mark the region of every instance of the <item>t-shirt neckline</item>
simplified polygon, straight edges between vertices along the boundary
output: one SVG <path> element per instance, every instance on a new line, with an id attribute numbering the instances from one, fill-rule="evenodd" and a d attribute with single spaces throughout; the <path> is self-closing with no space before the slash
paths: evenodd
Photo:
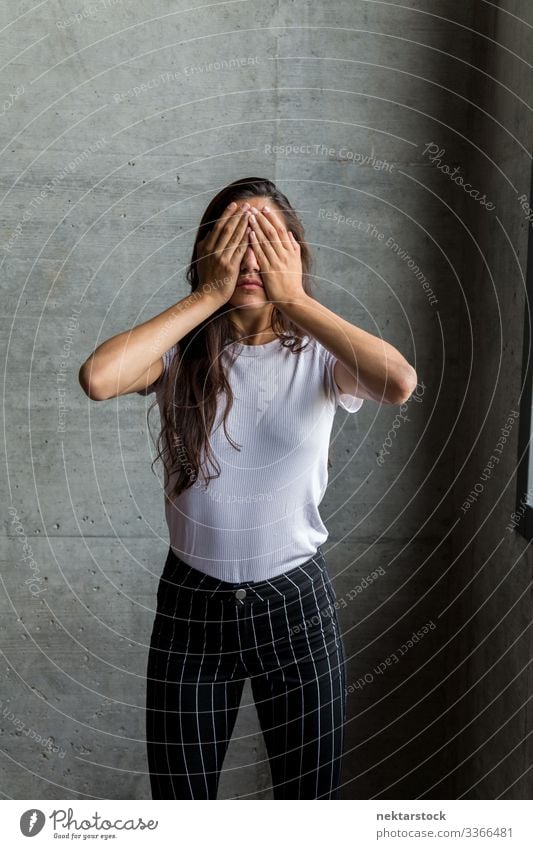
<path id="1" fill-rule="evenodd" d="M 270 352 L 272 350 L 274 350 L 277 345 L 281 345 L 279 337 L 277 337 L 269 342 L 257 345 L 249 345 L 236 341 L 229 344 L 228 348 L 236 351 L 239 356 L 260 356 Z"/>

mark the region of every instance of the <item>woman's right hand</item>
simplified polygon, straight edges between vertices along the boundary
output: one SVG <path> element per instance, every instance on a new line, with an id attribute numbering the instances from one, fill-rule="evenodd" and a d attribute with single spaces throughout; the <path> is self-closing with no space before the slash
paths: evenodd
<path id="1" fill-rule="evenodd" d="M 201 240 L 197 242 L 197 267 L 200 287 L 203 292 L 213 295 L 224 303 L 232 297 L 238 279 L 241 263 L 248 244 L 247 231 L 250 205 L 245 203 L 242 208 L 236 211 L 237 204 L 233 202 L 226 209 L 211 231 Z"/>

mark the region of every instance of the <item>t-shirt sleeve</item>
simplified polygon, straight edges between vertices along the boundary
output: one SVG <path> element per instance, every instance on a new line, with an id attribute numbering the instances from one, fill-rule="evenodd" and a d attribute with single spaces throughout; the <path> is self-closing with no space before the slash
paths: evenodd
<path id="1" fill-rule="evenodd" d="M 149 386 L 146 389 L 138 390 L 136 394 L 146 396 L 158 390 L 162 385 L 167 375 L 172 358 L 177 349 L 177 343 L 172 348 L 166 351 L 163 355 L 163 369 L 159 377 Z"/>
<path id="2" fill-rule="evenodd" d="M 357 396 L 341 392 L 335 380 L 334 373 L 334 368 L 338 359 L 327 349 L 320 344 L 321 353 L 324 359 L 327 383 L 328 381 L 329 390 L 332 394 L 336 404 L 349 413 L 355 413 L 361 408 L 364 399 Z"/>

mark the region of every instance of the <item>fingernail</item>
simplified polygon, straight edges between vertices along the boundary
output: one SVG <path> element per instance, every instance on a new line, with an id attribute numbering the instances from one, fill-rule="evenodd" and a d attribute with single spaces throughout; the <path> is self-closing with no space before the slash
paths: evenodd
<path id="1" fill-rule="evenodd" d="M 270 214 L 271 210 L 266 204 L 263 208 L 263 211 Z"/>
<path id="2" fill-rule="evenodd" d="M 245 203 L 242 208 L 245 211 L 249 209 L 250 205 L 249 203 Z"/>
<path id="3" fill-rule="evenodd" d="M 232 209 L 236 207 L 236 202 L 232 202 L 228 205 L 228 209 Z"/>

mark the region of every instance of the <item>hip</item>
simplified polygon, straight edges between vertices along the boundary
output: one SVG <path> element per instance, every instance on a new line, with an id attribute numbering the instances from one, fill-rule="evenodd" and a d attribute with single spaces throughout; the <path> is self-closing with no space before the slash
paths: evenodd
<path id="1" fill-rule="evenodd" d="M 171 645 L 173 651 L 204 654 L 216 654 L 249 650 L 271 653 L 283 652 L 286 659 L 295 654 L 315 653 L 319 650 L 331 654 L 339 649 L 341 640 L 336 613 L 336 594 L 328 572 L 324 555 L 319 546 L 315 555 L 304 563 L 268 580 L 235 584 L 216 579 L 187 565 L 170 548 L 158 588 L 155 633 L 159 647 Z"/>

